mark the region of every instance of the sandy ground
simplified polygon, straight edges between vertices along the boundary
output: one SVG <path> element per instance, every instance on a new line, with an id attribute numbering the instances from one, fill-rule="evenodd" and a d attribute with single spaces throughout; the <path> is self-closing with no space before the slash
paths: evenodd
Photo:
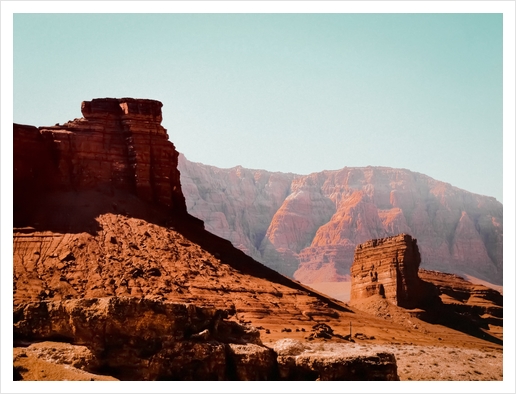
<path id="1" fill-rule="evenodd" d="M 379 352 L 383 351 L 393 353 L 396 357 L 398 368 L 398 374 L 401 381 L 490 381 L 503 380 L 503 354 L 501 350 L 493 349 L 487 349 L 483 350 L 452 347 L 401 345 L 359 345 L 355 344 L 350 346 Z"/>
<path id="2" fill-rule="evenodd" d="M 309 343 L 304 342 L 301 346 L 307 346 L 302 354 L 333 355 L 339 354 L 352 355 L 360 355 L 385 352 L 394 354 L 397 360 L 398 374 L 401 381 L 503 381 L 503 354 L 501 349 L 486 348 L 482 349 L 470 349 L 458 347 L 440 346 L 404 345 L 384 344 L 336 343 L 329 342 Z M 271 342 L 266 345 L 276 348 L 275 343 Z M 278 344 L 284 341 L 280 340 Z"/>

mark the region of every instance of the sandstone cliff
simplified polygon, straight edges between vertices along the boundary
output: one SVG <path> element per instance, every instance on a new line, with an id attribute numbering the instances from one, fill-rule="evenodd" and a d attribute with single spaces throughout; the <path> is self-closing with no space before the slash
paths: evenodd
<path id="1" fill-rule="evenodd" d="M 132 193 L 144 201 L 166 206 L 178 214 L 185 213 L 185 202 L 181 189 L 177 165 L 178 153 L 161 124 L 161 103 L 154 100 L 123 99 L 96 99 L 82 103 L 81 111 L 84 117 L 50 127 L 35 127 L 15 124 L 13 144 L 15 226 L 20 226 L 31 215 L 30 206 L 44 193 L 59 191 L 70 191 L 101 190 L 106 192 L 125 191 Z"/>
<path id="2" fill-rule="evenodd" d="M 161 103 L 151 100 L 119 99 L 96 99 L 82 104 L 83 118 L 50 127 L 14 125 L 14 218 L 13 241 L 13 300 L 15 308 L 15 337 L 24 346 L 31 342 L 57 340 L 71 343 L 61 350 L 72 356 L 54 354 L 60 360 L 73 360 L 81 354 L 91 355 L 111 374 L 123 379 L 277 379 L 275 353 L 260 345 L 260 332 L 270 341 L 286 329 L 301 340 L 319 319 L 339 325 L 354 315 L 345 305 L 332 301 L 260 264 L 233 247 L 230 243 L 206 231 L 201 221 L 188 215 L 180 185 L 176 150 L 161 125 Z M 44 345 L 26 351 L 15 349 L 15 365 L 19 365 L 18 378 L 23 377 L 23 365 L 17 364 L 27 355 L 46 371 L 48 364 L 37 357 L 53 351 L 54 347 Z M 224 339 L 219 336 L 224 327 L 243 327 Z M 212 313 L 220 313 L 232 320 L 219 326 Z M 395 376 L 396 364 L 392 355 L 388 362 L 389 376 Z M 195 322 L 204 312 L 208 316 L 200 326 Z M 82 378 L 100 379 L 97 375 L 82 374 Z M 88 349 L 75 349 L 76 345 L 86 345 Z M 31 375 L 35 377 L 44 378 L 45 373 Z M 171 306 L 170 301 L 184 306 Z"/>
<path id="3" fill-rule="evenodd" d="M 188 211 L 204 221 L 207 230 L 224 238 L 231 241 L 235 246 L 250 256 L 256 259 L 261 257 L 259 246 L 274 216 L 290 192 L 290 187 L 294 174 L 273 173 L 262 171 L 255 171 L 239 167 L 226 170 L 211 166 L 191 163 L 180 153 L 178 167 L 181 172 L 181 184 L 183 192 L 187 198 L 187 207 Z"/>
<path id="4" fill-rule="evenodd" d="M 381 238 L 407 232 L 417 238 L 422 258 L 422 268 L 473 276 L 495 284 L 501 284 L 503 275 L 503 205 L 493 198 L 470 193 L 424 175 L 407 170 L 382 167 L 346 168 L 304 176 L 238 168 L 220 169 L 190 162 L 180 157 L 179 166 L 182 176 L 188 210 L 191 214 L 202 219 L 213 232 L 225 238 L 263 263 L 304 283 L 349 280 L 349 273 L 356 245 L 371 239 Z M 253 216 L 242 214 L 257 201 L 263 214 L 257 222 Z M 239 186 L 242 182 L 236 174 L 248 174 L 245 192 Z M 270 178 L 278 181 L 264 185 L 255 180 Z"/>
<path id="5" fill-rule="evenodd" d="M 14 305 L 32 301 L 115 296 L 159 297 L 183 302 L 194 301 L 226 307 L 228 302 L 240 311 L 256 310 L 259 315 L 268 314 L 261 308 L 268 292 L 274 299 L 290 293 L 309 297 L 295 308 L 315 312 L 322 297 L 281 275 L 249 258 L 226 241 L 204 230 L 202 222 L 187 214 L 177 167 L 178 154 L 161 124 L 161 103 L 153 100 L 121 99 L 107 98 L 82 103 L 83 118 L 50 127 L 14 126 L 14 268 Z M 326 305 L 320 311 L 323 315 L 336 313 Z M 260 302 L 255 302 L 257 293 L 264 295 Z M 224 296 L 234 292 L 234 297 Z"/>
<path id="6" fill-rule="evenodd" d="M 51 127 L 14 126 L 14 218 L 13 241 L 13 299 L 18 339 L 27 341 L 56 340 L 71 342 L 61 351 L 70 352 L 83 341 L 90 351 L 78 350 L 86 356 L 110 355 L 102 362 L 118 377 L 127 378 L 126 365 L 143 365 L 140 378 L 195 378 L 197 370 L 214 366 L 220 372 L 218 345 L 210 343 L 214 331 L 193 332 L 195 341 L 207 341 L 214 356 L 203 365 L 192 362 L 196 350 L 203 351 L 195 342 L 183 360 L 186 367 L 178 376 L 166 366 L 177 345 L 161 335 L 168 323 L 161 320 L 172 303 L 195 305 L 194 310 L 221 311 L 231 321 L 256 334 L 258 329 L 262 341 L 269 343 L 285 336 L 304 341 L 329 340 L 346 342 L 345 335 L 351 322 L 360 332 L 360 342 L 389 341 L 393 335 L 408 343 L 425 342 L 443 337 L 443 343 L 482 343 L 452 330 L 428 328 L 425 334 L 406 332 L 401 326 L 391 325 L 322 295 L 262 265 L 235 248 L 227 241 L 205 230 L 201 221 L 187 214 L 176 165 L 177 153 L 161 125 L 161 103 L 150 100 L 118 99 L 97 99 L 82 104 L 83 118 Z M 384 354 L 353 358 L 336 356 L 327 359 L 323 354 L 288 361 L 283 377 L 298 376 L 297 367 L 310 372 L 310 378 L 382 378 L 375 372 L 368 373 L 368 366 L 386 368 L 384 378 L 396 378 L 393 356 Z M 231 361 L 231 379 L 265 379 L 269 352 L 258 347 L 255 336 L 240 332 L 235 341 L 223 347 Z M 290 184 L 280 176 L 271 176 L 265 184 L 276 185 L 263 193 L 276 196 L 280 207 Z M 53 344 L 29 349 L 24 347 L 15 349 L 15 364 L 26 357 L 53 352 Z M 315 219 L 303 227 L 303 235 L 294 244 L 276 234 L 273 241 L 301 247 L 318 223 Z M 101 331 L 113 310 L 120 313 L 113 321 L 119 331 Z M 312 205 L 326 213 L 329 203 L 318 196 Z M 201 375 L 208 379 L 228 378 L 225 373 Z M 54 354 L 60 359 L 81 363 L 72 356 Z M 87 333 L 101 327 L 99 339 Z M 255 216 L 264 208 L 258 203 Z M 123 343 L 116 342 L 119 334 L 123 337 Z M 321 325 L 328 329 L 321 335 Z M 137 331 L 147 326 L 149 332 Z M 264 237 L 256 232 L 257 240 Z M 149 365 L 147 355 L 154 361 Z"/>

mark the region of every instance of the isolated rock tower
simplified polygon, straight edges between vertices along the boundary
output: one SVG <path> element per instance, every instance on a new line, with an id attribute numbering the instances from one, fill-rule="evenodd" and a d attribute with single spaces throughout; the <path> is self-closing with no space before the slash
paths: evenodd
<path id="1" fill-rule="evenodd" d="M 364 299 L 376 294 L 383 296 L 392 303 L 399 306 L 411 308 L 416 306 L 426 293 L 424 283 L 418 276 L 421 259 L 416 239 L 407 234 L 400 234 L 395 236 L 373 240 L 357 245 L 351 270 L 351 300 Z"/>

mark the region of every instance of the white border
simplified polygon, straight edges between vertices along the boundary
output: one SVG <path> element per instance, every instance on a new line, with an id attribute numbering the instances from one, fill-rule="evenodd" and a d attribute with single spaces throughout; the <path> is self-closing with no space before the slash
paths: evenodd
<path id="1" fill-rule="evenodd" d="M 484 392 L 514 393 L 514 326 L 514 303 L 515 255 L 514 251 L 515 229 L 514 225 L 516 196 L 514 184 L 515 174 L 515 74 L 515 3 L 511 1 L 320 1 L 172 1 L 126 2 L 112 1 L 47 1 L 1 1 L 1 139 L 2 159 L 0 163 L 1 179 L 1 265 L 2 295 L 1 299 L 2 321 L 1 392 L 82 393 L 102 391 L 131 393 L 148 392 L 166 393 L 171 391 L 224 393 L 281 391 L 285 393 L 338 392 L 426 393 L 431 392 L 479 393 Z M 504 382 L 382 382 L 378 384 L 361 382 L 226 382 L 82 382 L 78 383 L 54 382 L 11 382 L 12 352 L 12 241 L 12 141 L 13 99 L 13 60 L 13 13 L 372 13 L 503 13 L 504 17 L 504 119 L 503 123 L 504 131 L 504 238 L 504 295 L 505 299 L 504 328 Z"/>

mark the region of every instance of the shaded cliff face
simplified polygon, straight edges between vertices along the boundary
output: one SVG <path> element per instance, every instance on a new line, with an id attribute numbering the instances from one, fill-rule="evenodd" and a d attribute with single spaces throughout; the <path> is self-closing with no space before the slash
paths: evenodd
<path id="1" fill-rule="evenodd" d="M 50 127 L 38 127 L 14 124 L 14 193 L 15 225 L 21 225 L 31 214 L 30 203 L 36 204 L 42 193 L 68 191 L 77 192 L 91 190 L 108 192 L 126 191 L 147 202 L 156 203 L 170 209 L 176 213 L 186 213 L 177 167 L 178 153 L 161 124 L 161 103 L 155 100 L 119 99 L 106 98 L 83 102 L 81 108 L 84 117 Z"/>
<path id="2" fill-rule="evenodd" d="M 421 268 L 472 276 L 501 285 L 503 274 L 503 205 L 493 198 L 470 193 L 424 175 L 406 170 L 381 167 L 347 168 L 304 176 L 238 168 L 222 169 L 206 166 L 180 158 L 179 165 L 185 190 L 188 212 L 206 222 L 213 232 L 224 237 L 246 252 L 252 250 L 253 257 L 284 274 L 306 283 L 350 280 L 349 273 L 356 245 L 369 240 L 407 233 L 417 238 L 422 260 Z M 273 175 L 282 180 L 280 188 L 276 189 L 276 199 L 268 204 L 264 199 L 268 197 L 254 180 Z M 258 199 L 262 210 L 267 213 L 256 227 L 253 218 L 240 214 Z M 238 172 L 251 174 L 244 194 L 239 188 L 240 178 L 228 175 Z M 286 197 L 280 203 L 278 199 L 284 192 Z M 223 208 L 217 202 L 222 200 L 226 201 Z M 199 193 L 203 188 L 211 193 Z M 260 238 L 249 234 L 264 234 Z M 266 221 L 271 218 L 265 231 Z M 276 186 L 269 185 L 267 191 Z"/>

